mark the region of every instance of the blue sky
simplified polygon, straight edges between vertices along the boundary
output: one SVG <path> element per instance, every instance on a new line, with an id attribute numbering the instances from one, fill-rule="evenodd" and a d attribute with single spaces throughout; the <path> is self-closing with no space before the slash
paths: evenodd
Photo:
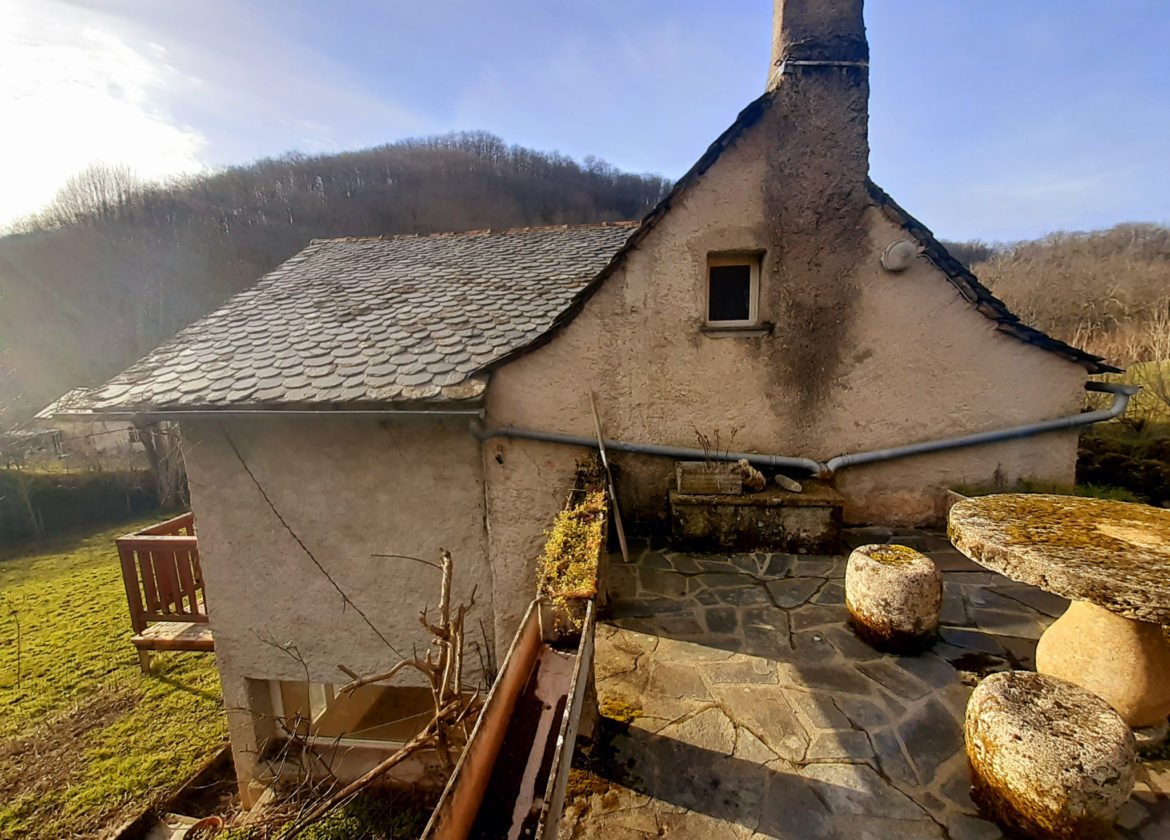
<path id="1" fill-rule="evenodd" d="M 9 126 L 0 138 L 0 165 L 7 188 L 0 197 L 0 223 L 47 201 L 68 175 L 96 160 L 127 165 L 149 178 L 239 163 L 292 149 L 313 153 L 364 147 L 412 135 L 484 128 L 511 142 L 581 157 L 593 154 L 625 169 L 679 177 L 763 86 L 770 54 L 771 0 L 619 0 L 384 0 L 189 0 L 0 0 L 0 110 Z M 873 178 L 942 237 L 1011 240 L 1063 229 L 1091 229 L 1125 221 L 1170 222 L 1170 174 L 1165 151 L 1170 130 L 1170 4 L 1162 0 L 869 0 L 866 11 L 872 55 L 871 160 Z"/>

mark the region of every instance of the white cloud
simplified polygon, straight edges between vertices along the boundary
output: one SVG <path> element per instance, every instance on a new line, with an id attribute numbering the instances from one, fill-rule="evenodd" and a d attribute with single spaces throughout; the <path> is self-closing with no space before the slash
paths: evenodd
<path id="1" fill-rule="evenodd" d="M 165 108 L 165 95 L 177 72 L 167 62 L 167 51 L 157 43 L 145 44 L 140 51 L 129 45 L 102 15 L 50 0 L 31 0 L 10 5 L 0 13 L 0 108 L 6 127 L 0 135 L 0 227 L 47 204 L 69 177 L 95 161 L 126 166 L 145 180 L 203 170 L 200 154 L 207 143 L 203 135 L 192 128 L 175 124 Z"/>

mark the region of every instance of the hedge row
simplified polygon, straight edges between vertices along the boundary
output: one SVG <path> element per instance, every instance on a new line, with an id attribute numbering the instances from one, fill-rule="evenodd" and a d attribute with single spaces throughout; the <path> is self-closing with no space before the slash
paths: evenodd
<path id="1" fill-rule="evenodd" d="M 1098 434 L 1086 433 L 1080 439 L 1077 473 L 1077 483 L 1122 487 L 1134 493 L 1150 504 L 1163 507 L 1170 502 L 1170 436 L 1121 435 L 1116 433 Z"/>
<path id="2" fill-rule="evenodd" d="M 0 472 L 0 545 L 37 536 L 37 531 L 47 535 L 71 529 L 113 522 L 146 514 L 159 508 L 151 474 L 146 471 L 51 473 L 3 468 Z"/>

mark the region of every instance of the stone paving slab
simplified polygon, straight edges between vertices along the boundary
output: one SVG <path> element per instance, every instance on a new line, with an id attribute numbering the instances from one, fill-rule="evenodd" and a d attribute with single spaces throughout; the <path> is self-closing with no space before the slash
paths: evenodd
<path id="1" fill-rule="evenodd" d="M 714 838 L 994 840 L 1003 836 L 995 825 L 981 819 L 971 798 L 960 727 L 971 688 L 989 672 L 1034 665 L 1035 639 L 1062 610 L 1062 600 L 952 559 L 944 563 L 944 625 L 935 646 L 915 657 L 880 653 L 857 639 L 848 628 L 842 596 L 845 557 L 778 554 L 696 555 L 644 542 L 632 546 L 632 564 L 612 563 L 610 616 L 597 629 L 595 674 L 605 717 L 589 754 L 579 754 L 561 829 L 561 838 Z M 1143 763 L 1137 791 L 1119 821 L 1116 837 L 1135 840 L 1170 836 L 1170 762 Z M 851 534 L 853 541 L 905 543 L 945 558 L 953 549 L 936 533 Z"/>

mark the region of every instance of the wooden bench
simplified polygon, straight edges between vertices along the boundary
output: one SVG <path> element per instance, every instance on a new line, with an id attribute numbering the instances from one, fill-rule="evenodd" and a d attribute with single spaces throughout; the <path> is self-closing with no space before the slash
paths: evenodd
<path id="1" fill-rule="evenodd" d="M 206 609 L 206 598 L 192 513 L 187 513 L 164 522 L 118 538 L 117 544 L 134 634 L 132 641 L 138 650 L 141 667 L 145 673 L 150 670 L 150 650 L 212 651 L 214 646 Z"/>

